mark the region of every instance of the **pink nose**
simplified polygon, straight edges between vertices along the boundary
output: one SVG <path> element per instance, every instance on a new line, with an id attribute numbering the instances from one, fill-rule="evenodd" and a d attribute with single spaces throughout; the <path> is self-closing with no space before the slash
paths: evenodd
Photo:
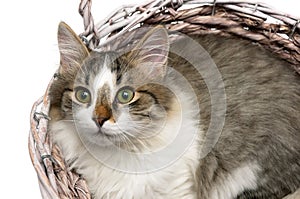
<path id="1" fill-rule="evenodd" d="M 97 124 L 101 126 L 103 126 L 104 123 L 112 117 L 111 110 L 110 108 L 109 110 L 109 108 L 102 105 L 96 107 L 94 113 L 95 117 L 94 119 Z"/>
<path id="2" fill-rule="evenodd" d="M 96 122 L 102 127 L 105 122 L 106 121 L 110 119 L 110 117 L 97 117 L 99 118 L 95 118 Z"/>

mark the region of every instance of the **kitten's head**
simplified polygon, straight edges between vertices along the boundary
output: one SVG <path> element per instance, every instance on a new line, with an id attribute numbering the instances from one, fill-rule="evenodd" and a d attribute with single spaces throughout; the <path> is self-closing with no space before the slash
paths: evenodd
<path id="1" fill-rule="evenodd" d="M 50 90 L 50 94 L 52 103 L 52 107 L 57 107 L 59 120 L 74 123 L 81 138 L 87 142 L 102 146 L 115 145 L 126 148 L 133 151 L 153 146 L 163 140 L 165 129 L 169 120 L 177 109 L 175 95 L 166 87 L 162 83 L 166 74 L 166 69 L 169 45 L 167 32 L 162 27 L 157 27 L 153 29 L 138 42 L 131 51 L 122 54 L 114 52 L 89 52 L 73 31 L 66 24 L 60 23 L 58 33 L 58 41 L 61 59 L 57 79 L 53 84 Z"/>

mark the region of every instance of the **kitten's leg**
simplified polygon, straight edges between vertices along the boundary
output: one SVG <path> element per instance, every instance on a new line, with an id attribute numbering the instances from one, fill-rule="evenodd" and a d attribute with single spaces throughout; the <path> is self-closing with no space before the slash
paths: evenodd
<path id="1" fill-rule="evenodd" d="M 198 186 L 197 195 L 199 199 L 209 199 L 212 189 L 212 187 L 215 185 L 216 177 L 217 179 L 216 175 L 218 168 L 218 164 L 217 159 L 212 155 L 210 154 L 200 161 L 200 167 L 199 165 L 196 175 L 197 173 L 197 178 Z"/>

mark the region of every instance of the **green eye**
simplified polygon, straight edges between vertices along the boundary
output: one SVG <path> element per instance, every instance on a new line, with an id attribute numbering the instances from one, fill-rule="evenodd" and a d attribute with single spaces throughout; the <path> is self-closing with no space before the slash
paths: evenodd
<path id="1" fill-rule="evenodd" d="M 117 92 L 117 96 L 116 96 L 119 103 L 124 104 L 129 103 L 134 97 L 134 92 L 132 88 L 128 87 L 124 87 L 122 88 Z"/>
<path id="2" fill-rule="evenodd" d="M 75 93 L 75 98 L 81 103 L 87 104 L 85 103 L 90 103 L 91 99 L 91 95 L 88 89 L 87 89 L 83 87 L 79 87 L 74 90 L 76 90 Z"/>

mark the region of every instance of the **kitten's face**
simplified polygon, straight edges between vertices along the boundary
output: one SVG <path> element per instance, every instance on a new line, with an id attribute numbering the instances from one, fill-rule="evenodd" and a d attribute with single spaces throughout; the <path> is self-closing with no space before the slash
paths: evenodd
<path id="1" fill-rule="evenodd" d="M 89 53 L 88 51 L 75 34 L 65 25 L 60 25 L 59 30 L 58 37 L 61 56 L 61 65 L 59 71 L 59 77 L 52 87 L 51 92 L 52 98 L 52 103 L 57 104 L 61 109 L 62 120 L 71 121 L 75 124 L 78 133 L 84 142 L 91 143 L 101 146 L 114 145 L 132 150 L 139 150 L 144 147 L 149 147 L 156 143 L 160 142 L 162 138 L 165 124 L 170 116 L 174 106 L 175 98 L 171 91 L 161 84 L 166 73 L 166 68 L 168 45 L 168 34 L 161 28 L 155 29 L 147 35 L 134 47 L 132 51 L 119 56 L 113 52 L 95 52 Z"/>
<path id="2" fill-rule="evenodd" d="M 112 144 L 130 147 L 138 147 L 139 143 L 144 143 L 159 136 L 167 119 L 168 112 L 166 110 L 171 109 L 173 97 L 170 91 L 161 85 L 149 82 L 142 81 L 139 77 L 143 76 L 142 72 L 135 68 L 125 56 L 118 58 L 114 53 L 92 53 L 84 62 L 75 79 L 73 88 L 64 97 L 66 98 L 63 105 L 65 110 L 69 107 L 73 107 L 67 111 L 72 113 L 67 114 L 74 119 L 78 132 L 82 137 L 90 142 L 104 146 Z"/>

